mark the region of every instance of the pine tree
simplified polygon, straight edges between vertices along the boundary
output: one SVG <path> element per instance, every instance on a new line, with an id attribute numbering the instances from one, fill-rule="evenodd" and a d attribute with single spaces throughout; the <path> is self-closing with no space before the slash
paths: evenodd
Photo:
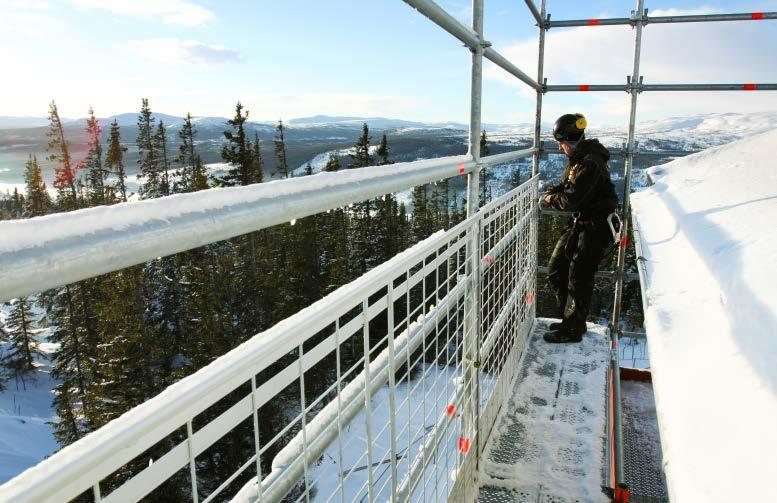
<path id="1" fill-rule="evenodd" d="M 158 159 L 160 177 L 160 195 L 166 196 L 171 194 L 170 175 L 170 164 L 167 145 L 166 130 L 163 121 L 160 121 L 153 139 L 155 152 Z"/>
<path id="2" fill-rule="evenodd" d="M 78 305 L 81 300 L 81 292 L 77 285 L 68 285 L 58 291 L 53 300 L 52 310 L 48 313 L 54 328 L 49 337 L 50 341 L 60 344 L 54 355 L 54 362 L 52 368 L 52 376 L 61 382 L 55 388 L 55 397 L 53 403 L 60 418 L 72 418 L 73 424 L 60 429 L 55 426 L 55 436 L 61 445 L 66 445 L 78 439 L 91 429 L 87 417 L 89 410 L 87 398 L 88 386 L 92 379 L 91 365 L 95 360 L 85 343 L 86 332 Z"/>
<path id="3" fill-rule="evenodd" d="M 64 129 L 55 103 L 52 99 L 49 111 L 49 129 L 47 133 L 48 140 L 47 149 L 48 155 L 47 160 L 57 163 L 55 170 L 54 186 L 57 190 L 57 204 L 63 211 L 69 211 L 78 208 L 78 197 L 76 189 L 76 169 L 70 155 L 69 145 L 64 136 Z"/>
<path id="4" fill-rule="evenodd" d="M 426 238 L 433 232 L 434 225 L 432 212 L 430 207 L 427 185 L 414 187 L 412 191 L 412 198 L 413 208 L 411 228 L 411 233 L 413 242 L 417 242 Z"/>
<path id="5" fill-rule="evenodd" d="M 284 134 L 285 127 L 284 126 L 282 120 L 279 120 L 276 129 L 276 134 L 274 140 L 274 151 L 278 161 L 278 167 L 276 173 L 280 174 L 282 178 L 289 178 L 289 168 L 287 158 Z"/>
<path id="6" fill-rule="evenodd" d="M 35 369 L 35 357 L 42 354 L 39 348 L 39 344 L 32 333 L 35 320 L 29 300 L 25 296 L 11 301 L 12 309 L 7 319 L 9 346 L 3 358 L 3 365 L 15 375 L 20 376 Z"/>
<path id="7" fill-rule="evenodd" d="M 36 156 L 30 154 L 29 159 L 25 166 L 25 173 L 26 195 L 24 202 L 24 215 L 28 217 L 32 217 L 44 215 L 51 211 L 52 202 L 41 173 L 41 169 Z"/>
<path id="8" fill-rule="evenodd" d="M 221 154 L 223 160 L 230 164 L 230 168 L 225 176 L 219 180 L 223 186 L 245 186 L 261 181 L 261 177 L 256 173 L 257 166 L 254 161 L 254 153 L 250 142 L 247 138 L 244 125 L 248 117 L 248 110 L 243 115 L 243 105 L 238 101 L 235 111 L 235 116 L 228 123 L 232 129 L 223 133 L 228 143 L 223 146 Z"/>
<path id="9" fill-rule="evenodd" d="M 376 258 L 379 263 L 385 262 L 395 255 L 399 250 L 397 243 L 397 239 L 399 212 L 398 204 L 396 198 L 391 194 L 385 194 L 384 196 L 375 200 L 375 207 L 376 211 L 375 222 Z M 376 152 L 377 155 L 380 159 L 377 165 L 387 165 L 393 163 L 389 159 L 389 149 L 386 134 L 384 133 Z M 369 148 L 367 152 L 369 155 Z"/>
<path id="10" fill-rule="evenodd" d="M 377 165 L 386 165 L 392 163 L 388 159 L 389 151 L 386 134 L 384 133 L 382 137 L 381 141 L 376 152 L 376 154 L 381 158 Z"/>
<path id="11" fill-rule="evenodd" d="M 105 162 L 106 168 L 108 172 L 116 175 L 117 179 L 115 189 L 118 190 L 118 195 L 114 195 L 112 199 L 118 199 L 123 202 L 127 202 L 126 176 L 123 159 L 124 153 L 128 148 L 121 146 L 120 129 L 117 121 L 115 118 L 111 125 L 109 137 L 109 144 Z"/>
<path id="12" fill-rule="evenodd" d="M 491 197 L 490 178 L 488 168 L 483 167 L 480 172 L 479 183 L 480 187 L 479 206 L 481 207 L 485 205 Z M 480 154 L 481 158 L 488 156 L 490 152 L 487 142 L 488 141 L 486 131 L 483 130 L 480 137 Z"/>
<path id="13" fill-rule="evenodd" d="M 254 138 L 252 156 L 252 160 L 253 164 L 252 171 L 254 178 L 254 183 L 262 183 L 264 178 L 264 164 L 261 152 L 260 141 L 258 131 L 254 130 Z"/>
<path id="14" fill-rule="evenodd" d="M 190 113 L 187 113 L 180 131 L 177 133 L 180 140 L 179 153 L 175 160 L 181 167 L 176 173 L 177 179 L 175 183 L 174 192 L 190 192 L 194 191 L 195 182 L 194 181 L 196 164 L 198 157 L 195 150 L 194 141 L 197 131 L 192 122 Z"/>
<path id="15" fill-rule="evenodd" d="M 512 173 L 511 178 L 511 184 L 512 188 L 518 187 L 521 183 L 521 180 L 520 165 L 517 161 L 516 164 Z"/>
<path id="16" fill-rule="evenodd" d="M 204 166 L 202 162 L 201 158 L 198 153 L 195 159 L 195 163 L 193 168 L 191 180 L 191 191 L 195 191 L 204 190 L 209 187 L 207 174 Z"/>
<path id="17" fill-rule="evenodd" d="M 330 154 L 330 156 L 324 168 L 324 172 L 334 172 L 338 171 L 342 168 L 338 159 L 334 154 Z"/>
<path id="18" fill-rule="evenodd" d="M 354 203 L 352 207 L 352 247 L 351 251 L 352 269 L 357 276 L 363 274 L 369 270 L 376 264 L 377 256 L 376 249 L 377 233 L 373 226 L 373 218 L 374 202 L 369 199 L 365 201 Z M 361 136 L 357 140 L 353 147 L 354 152 L 348 155 L 352 161 L 347 168 L 359 168 L 373 165 L 373 159 L 370 153 L 370 139 L 368 125 L 364 122 Z"/>
<path id="19" fill-rule="evenodd" d="M 107 171 L 103 166 L 101 138 L 101 128 L 98 121 L 95 117 L 94 112 L 90 106 L 86 129 L 88 145 L 86 158 L 84 159 L 83 166 L 86 170 L 86 174 L 88 186 L 88 193 L 87 198 L 90 206 L 107 204 L 109 197 L 107 193 L 106 183 Z"/>
<path id="20" fill-rule="evenodd" d="M 160 168 L 154 141 L 154 126 L 155 120 L 152 116 L 151 110 L 148 103 L 148 99 L 142 98 L 142 105 L 137 124 L 138 128 L 138 135 L 136 141 L 138 152 L 138 161 L 140 173 L 138 175 L 138 179 L 143 181 L 139 191 L 143 199 L 158 197 L 162 194 L 162 183 L 160 173 Z"/>

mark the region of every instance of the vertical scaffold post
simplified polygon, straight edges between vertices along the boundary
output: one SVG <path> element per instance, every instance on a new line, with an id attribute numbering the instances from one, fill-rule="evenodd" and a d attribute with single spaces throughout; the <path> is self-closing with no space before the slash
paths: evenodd
<path id="1" fill-rule="evenodd" d="M 539 171 L 539 162 L 540 162 L 542 103 L 544 90 L 543 82 L 544 76 L 544 56 L 546 28 L 546 0 L 541 0 L 540 18 L 542 21 L 538 23 L 539 31 L 538 68 L 537 77 L 537 81 L 541 87 L 537 89 L 534 138 L 533 146 L 535 150 L 532 157 L 532 177 L 536 175 Z"/>
<path id="2" fill-rule="evenodd" d="M 635 36 L 633 70 L 630 80 L 629 90 L 631 101 L 627 149 L 625 167 L 625 183 L 623 191 L 622 226 L 621 234 L 622 240 L 618 249 L 614 304 L 610 329 L 612 338 L 611 355 L 613 369 L 613 409 L 615 488 L 621 487 L 624 483 L 622 434 L 621 425 L 618 337 L 620 332 L 620 316 L 624 277 L 630 206 L 630 195 L 633 161 L 635 150 L 635 129 L 638 94 L 640 90 L 640 64 L 642 32 L 645 18 L 644 5 L 644 0 L 638 0 L 633 17 Z"/>
<path id="3" fill-rule="evenodd" d="M 477 392 L 479 371 L 474 366 L 478 360 L 480 299 L 479 262 L 479 224 L 469 226 L 467 245 L 466 273 L 469 289 L 465 300 L 464 331 L 464 381 L 463 414 L 461 428 L 463 438 L 471 438 L 477 430 L 478 406 Z M 467 176 L 467 216 L 470 217 L 478 211 L 479 201 L 479 179 L 481 170 L 480 155 L 481 105 L 482 89 L 482 69 L 484 44 L 483 37 L 483 0 L 472 0 L 472 24 L 480 42 L 476 48 L 472 50 L 469 140 L 469 152 L 476 165 L 476 169 Z M 474 451 L 476 456 L 479 451 L 479 442 L 477 438 Z"/>

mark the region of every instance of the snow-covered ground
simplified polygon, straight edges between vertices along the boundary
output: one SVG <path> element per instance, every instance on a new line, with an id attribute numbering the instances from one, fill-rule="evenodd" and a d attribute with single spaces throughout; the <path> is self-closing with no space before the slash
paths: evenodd
<path id="1" fill-rule="evenodd" d="M 777 173 L 774 161 L 777 129 L 649 169 L 654 185 L 632 197 L 644 259 L 646 306 L 645 319 L 667 481 L 671 501 L 777 501 L 777 487 L 770 481 L 777 472 L 777 305 L 777 268 L 773 267 L 777 249 L 777 235 L 771 226 L 777 218 Z"/>
<path id="2" fill-rule="evenodd" d="M 52 429 L 48 422 L 55 420 L 55 412 L 52 407 L 52 389 L 56 384 L 50 376 L 50 361 L 44 357 L 38 363 L 37 371 L 27 375 L 22 379 L 12 379 L 5 383 L 7 390 L 0 392 L 0 484 L 4 483 L 23 471 L 39 462 L 59 448 L 53 436 Z M 47 330 L 36 329 L 35 336 L 43 342 L 40 348 L 46 356 L 55 350 L 55 345 L 45 342 Z M 5 326 L 10 307 L 3 303 L 0 307 L 0 326 Z"/>

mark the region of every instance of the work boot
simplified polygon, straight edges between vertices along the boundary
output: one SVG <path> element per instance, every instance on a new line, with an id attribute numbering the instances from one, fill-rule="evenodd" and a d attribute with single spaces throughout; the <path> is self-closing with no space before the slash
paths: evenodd
<path id="1" fill-rule="evenodd" d="M 558 330 L 565 326 L 563 319 L 561 322 L 557 322 L 551 323 L 548 326 L 548 330 L 553 331 Z M 581 335 L 587 332 L 587 327 L 584 321 L 577 329 L 581 331 Z"/>
<path id="2" fill-rule="evenodd" d="M 544 334 L 543 339 L 549 343 L 578 343 L 582 341 L 583 331 L 575 328 L 562 325 L 559 329 L 553 331 L 549 331 Z"/>

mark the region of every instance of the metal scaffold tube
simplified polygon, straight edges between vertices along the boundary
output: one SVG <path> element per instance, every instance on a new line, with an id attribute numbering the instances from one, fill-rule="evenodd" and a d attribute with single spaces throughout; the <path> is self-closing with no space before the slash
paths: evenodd
<path id="1" fill-rule="evenodd" d="M 463 404 L 464 412 L 461 424 L 460 438 L 470 439 L 476 430 L 476 422 L 479 415 L 477 397 L 478 373 L 473 364 L 478 360 L 479 326 L 479 315 L 480 311 L 479 296 L 480 283 L 476 274 L 480 256 L 479 234 L 475 228 L 469 228 L 467 239 L 465 272 L 469 279 L 465 300 L 463 345 L 464 353 L 464 390 Z M 472 0 L 472 18 L 473 28 L 481 43 L 472 49 L 471 70 L 469 142 L 469 153 L 477 168 L 467 176 L 467 216 L 471 218 L 479 209 L 479 181 L 481 169 L 480 144 L 482 101 L 483 29 L 484 0 Z M 475 448 L 473 452 L 477 453 L 479 449 Z"/>
<path id="2" fill-rule="evenodd" d="M 539 171 L 539 166 L 541 151 L 541 125 L 542 113 L 543 89 L 538 89 L 536 93 L 535 127 L 534 132 L 533 145 L 535 150 L 532 160 L 532 176 L 536 176 Z M 543 82 L 544 78 L 544 66 L 545 36 L 546 28 L 542 22 L 538 21 L 539 32 L 538 41 L 538 59 L 537 82 Z M 541 6 L 540 19 L 544 19 L 546 15 L 546 0 L 541 0 Z M 536 8 L 531 0 L 526 0 L 528 5 L 536 10 Z"/>
<path id="3" fill-rule="evenodd" d="M 546 85 L 544 89 L 548 92 L 566 92 L 609 91 L 627 91 L 629 86 L 624 84 L 606 85 L 596 85 L 580 84 L 578 85 Z"/>
<path id="4" fill-rule="evenodd" d="M 669 24 L 686 23 L 740 21 L 767 20 L 777 19 L 777 12 L 753 12 L 751 13 L 715 14 L 707 15 L 695 15 L 661 16 L 649 17 L 645 15 L 640 18 L 642 24 Z M 635 18 L 593 18 L 589 19 L 559 20 L 549 22 L 549 28 L 564 27 L 628 25 L 635 25 Z"/>
<path id="5" fill-rule="evenodd" d="M 623 240 L 618 248 L 614 301 L 612 319 L 610 327 L 611 337 L 611 358 L 613 377 L 612 381 L 613 391 L 613 419 L 614 479 L 615 483 L 613 489 L 617 492 L 625 480 L 623 471 L 624 463 L 621 424 L 619 362 L 618 341 L 620 329 L 620 316 L 625 266 L 626 247 L 628 232 L 628 217 L 630 209 L 630 193 L 635 144 L 635 134 L 637 103 L 639 90 L 632 86 L 630 90 L 631 98 L 628 138 L 628 143 L 625 166 L 625 182 L 623 194 L 622 221 L 621 233 Z M 630 81 L 636 83 L 640 82 L 640 66 L 644 8 L 644 0 L 638 0 L 635 12 L 635 36 L 633 70 Z"/>
<path id="6" fill-rule="evenodd" d="M 545 91 L 550 92 L 599 92 L 622 91 L 630 91 L 633 89 L 638 92 L 649 91 L 766 91 L 777 90 L 777 84 L 771 83 L 746 83 L 724 84 L 646 84 L 633 82 L 626 84 L 609 84 L 601 85 L 597 84 L 593 85 L 585 84 L 563 85 L 545 85 Z"/>
<path id="7" fill-rule="evenodd" d="M 542 28 L 545 24 L 544 19 L 545 18 L 544 11 L 544 6 L 542 9 L 542 13 L 539 11 L 533 1 L 534 0 L 524 0 L 527 6 L 536 20 L 538 24 L 538 26 Z M 541 83 L 541 79 L 537 81 Z M 544 5 L 544 1 L 541 3 Z"/>
<path id="8" fill-rule="evenodd" d="M 777 90 L 777 84 L 773 83 L 738 83 L 734 84 L 642 84 L 638 86 L 640 91 L 770 91 Z"/>
<path id="9" fill-rule="evenodd" d="M 483 34 L 467 27 L 452 16 L 434 2 L 430 0 L 403 0 L 409 5 L 414 8 L 461 41 L 472 50 L 483 49 L 483 56 L 528 85 L 538 90 L 541 86 L 503 56 L 490 47 L 488 43 L 483 41 Z"/>

